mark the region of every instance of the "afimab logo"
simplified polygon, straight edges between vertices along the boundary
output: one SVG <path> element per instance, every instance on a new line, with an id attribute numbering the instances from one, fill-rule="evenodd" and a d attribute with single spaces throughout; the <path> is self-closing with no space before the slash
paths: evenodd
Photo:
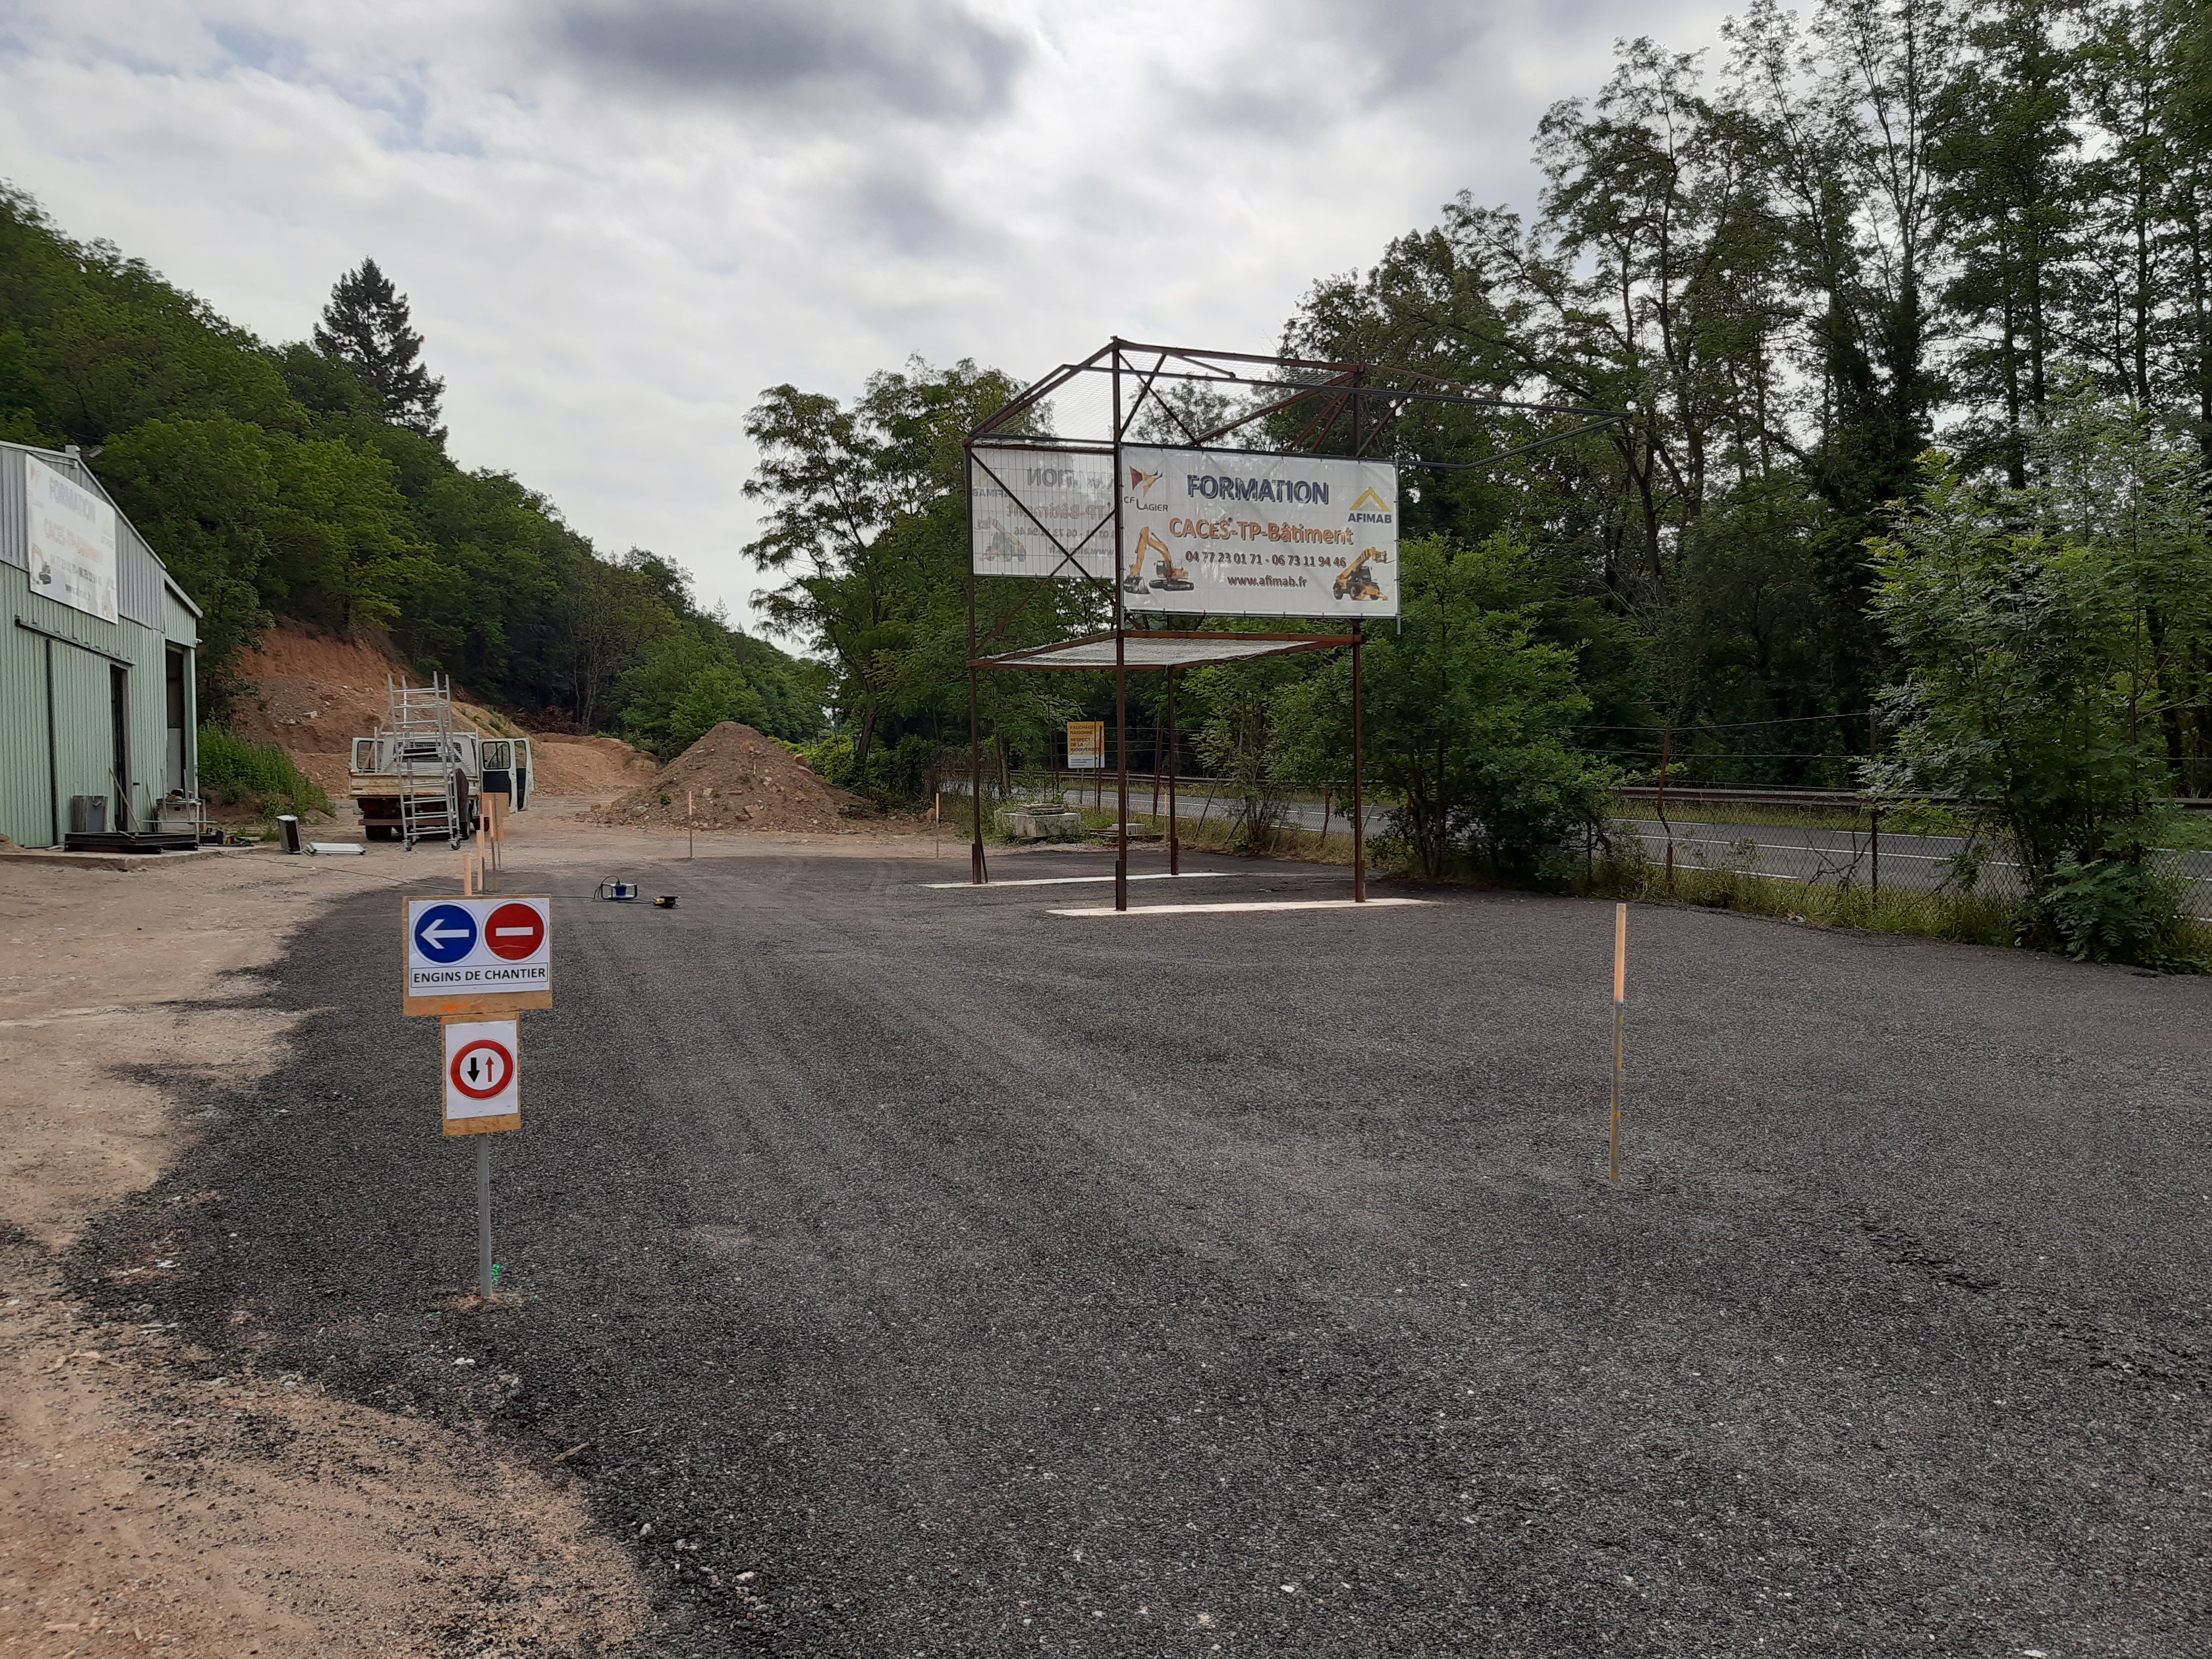
<path id="1" fill-rule="evenodd" d="M 1146 473 L 1133 466 L 1129 472 L 1130 487 L 1139 491 L 1141 495 L 1148 498 L 1153 488 L 1159 481 L 1162 475 L 1158 473 Z"/>
<path id="2" fill-rule="evenodd" d="M 1352 505 L 1349 516 L 1349 522 L 1389 524 L 1392 522 L 1393 516 L 1387 504 L 1371 487 L 1363 490 Z"/>

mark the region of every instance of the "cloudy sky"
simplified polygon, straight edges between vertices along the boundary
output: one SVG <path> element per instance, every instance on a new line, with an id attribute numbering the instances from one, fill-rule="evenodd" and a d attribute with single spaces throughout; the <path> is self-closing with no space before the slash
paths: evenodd
<path id="1" fill-rule="evenodd" d="M 1263 351 L 1314 278 L 1370 263 L 1389 235 L 1429 224 L 1455 191 L 1527 206 L 1534 192 L 1528 137 L 1546 104 L 1596 87 L 1617 35 L 1647 33 L 1683 49 L 1715 43 L 1726 0 L 0 0 L 0 174 L 37 196 L 70 234 L 109 238 L 270 340 L 305 337 L 338 272 L 371 254 L 410 296 L 461 462 L 515 471 L 606 550 L 643 544 L 678 560 L 739 618 L 757 579 L 738 550 L 750 534 L 743 416 L 761 388 L 782 381 L 848 396 L 874 368 L 969 356 L 1028 379 L 1114 335 Z"/>

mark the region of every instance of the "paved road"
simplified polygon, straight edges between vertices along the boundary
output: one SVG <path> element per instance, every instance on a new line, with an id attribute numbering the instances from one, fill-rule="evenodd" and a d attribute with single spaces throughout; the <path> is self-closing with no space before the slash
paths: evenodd
<path id="1" fill-rule="evenodd" d="M 1641 837 L 1648 857 L 1662 860 L 1671 838 L 1680 865 L 1721 869 L 1742 869 L 1784 878 L 1832 883 L 1845 878 L 1867 885 L 1874 875 L 1875 845 L 1868 831 L 1711 821 L 1674 814 L 1668 824 L 1642 814 L 1622 819 Z M 1880 836 L 1880 880 L 1890 890 L 1933 891 L 1955 886 L 1954 860 L 1972 845 L 1965 837 L 1900 834 L 1886 829 Z M 2190 913 L 2212 921 L 2212 854 L 2184 851 L 2169 855 L 2172 867 L 2190 878 L 2185 897 Z M 1281 809 L 1285 821 L 1310 830 L 1348 834 L 1348 821 L 1341 809 L 1293 801 Z M 1979 877 L 1984 890 L 2016 897 L 2019 889 L 2016 866 L 2001 854 L 1990 857 Z M 1195 823 L 1207 811 L 1218 815 L 1228 807 L 1225 795 L 1209 804 L 1203 793 L 1179 809 Z M 1365 828 L 1370 841 L 1391 833 L 1388 811 L 1370 808 Z M 1133 811 L 1150 809 L 1150 783 L 1140 794 L 1133 785 Z M 1090 793 L 1069 789 L 1067 798 L 1091 803 Z"/>
<path id="2" fill-rule="evenodd" d="M 1648 855 L 1662 858 L 1670 837 L 1680 864 L 1753 869 L 1792 878 L 1832 882 L 1847 876 L 1863 886 L 1871 879 L 1875 843 L 1866 830 L 1849 830 L 1791 825 L 1743 824 L 1674 817 L 1669 823 L 1640 816 L 1624 819 L 1642 836 Z M 1885 830 L 1880 837 L 1881 881 L 1887 889 L 1933 891 L 1952 883 L 1953 860 L 1970 847 L 1964 837 L 1906 835 Z M 2010 890 L 2011 862 L 1992 858 L 1983 878 Z"/>
<path id="3" fill-rule="evenodd" d="M 1743 864 L 1747 843 L 1760 866 L 1772 873 L 1828 880 L 1856 863 L 1863 880 L 1871 863 L 1871 840 L 1865 831 L 1706 821 L 1676 814 L 1671 826 L 1679 859 L 1690 862 L 1702 854 L 1716 866 Z M 1969 845 L 1962 837 L 1904 835 L 1886 830 L 1881 838 L 1883 883 L 1903 888 L 1932 890 L 1948 879 L 1949 861 Z M 1348 820 L 1341 804 L 1296 801 L 1283 805 L 1283 820 L 1309 830 L 1348 833 Z M 1220 816 L 1231 805 L 1225 793 L 1209 802 L 1201 785 L 1198 796 L 1183 796 L 1178 811 L 1194 823 L 1205 814 Z M 1635 827 L 1648 846 L 1663 854 L 1669 828 L 1655 817 L 1639 814 L 1620 820 Z M 1389 810 L 1370 804 L 1365 828 L 1370 840 L 1391 833 Z M 1132 811 L 1149 811 L 1152 798 L 1149 781 L 1141 791 L 1132 785 Z M 1068 789 L 1067 799 L 1094 805 L 1091 792 Z M 1114 800 L 1109 785 L 1105 803 Z"/>
<path id="4" fill-rule="evenodd" d="M 559 1011 L 528 1016 L 522 1067 L 528 1127 L 497 1147 L 501 1256 L 527 1305 L 477 1322 L 427 1318 L 471 1272 L 470 1151 L 434 1134 L 435 1022 L 398 1018 L 392 896 L 347 905 L 279 965 L 271 1000 L 305 1013 L 296 1060 L 254 1086 L 178 1079 L 215 1109 L 201 1149 L 81 1249 L 80 1283 L 155 1251 L 182 1264 L 176 1284 L 100 1292 L 185 1322 L 222 1367 L 298 1368 L 378 1404 L 485 1422 L 533 1462 L 590 1441 L 568 1465 L 654 1576 L 668 1623 L 653 1653 L 767 1655 L 1827 1655 L 2201 1654 L 2212 1644 L 2212 1581 L 2204 1574 L 2212 1147 L 2203 1132 L 2209 982 L 1656 906 L 1635 911 L 1625 1178 L 1603 1181 L 1611 907 L 1571 900 L 1447 892 L 1433 908 L 1101 920 L 1049 915 L 1099 887 L 924 890 L 915 863 L 758 856 L 670 866 L 676 911 L 556 899 Z M 1279 866 L 1176 886 L 1175 896 L 1289 897 L 1310 878 Z M 1001 875 L 1097 872 L 1095 853 L 1000 857 Z"/>

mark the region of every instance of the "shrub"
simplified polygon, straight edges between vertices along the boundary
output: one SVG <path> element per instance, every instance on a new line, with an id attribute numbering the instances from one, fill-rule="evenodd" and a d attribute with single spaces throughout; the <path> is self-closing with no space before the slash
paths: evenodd
<path id="1" fill-rule="evenodd" d="M 2138 860 L 2109 858 L 2079 860 L 2070 855 L 2062 858 L 2036 897 L 2036 913 L 2068 956 L 2077 961 L 2119 961 L 2180 966 L 2179 941 L 2185 922 L 2180 902 L 2185 884 L 2180 878 L 2154 870 Z"/>
<path id="2" fill-rule="evenodd" d="M 799 750 L 817 777 L 833 787 L 848 787 L 853 780 L 855 769 L 855 745 L 849 733 L 827 737 Z"/>
<path id="3" fill-rule="evenodd" d="M 302 773 L 282 747 L 254 743 L 226 727 L 212 726 L 201 728 L 198 742 L 199 787 L 203 798 L 221 805 L 247 804 L 265 817 L 280 812 L 331 811 L 331 803 L 323 788 Z"/>

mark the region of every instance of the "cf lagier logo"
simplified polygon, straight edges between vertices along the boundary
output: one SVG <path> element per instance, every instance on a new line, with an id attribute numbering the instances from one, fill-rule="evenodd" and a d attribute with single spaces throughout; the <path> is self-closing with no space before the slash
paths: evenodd
<path id="1" fill-rule="evenodd" d="M 1131 466 L 1129 473 L 1130 486 L 1142 495 L 1148 497 L 1162 475 L 1156 473 L 1147 473 Z"/>

